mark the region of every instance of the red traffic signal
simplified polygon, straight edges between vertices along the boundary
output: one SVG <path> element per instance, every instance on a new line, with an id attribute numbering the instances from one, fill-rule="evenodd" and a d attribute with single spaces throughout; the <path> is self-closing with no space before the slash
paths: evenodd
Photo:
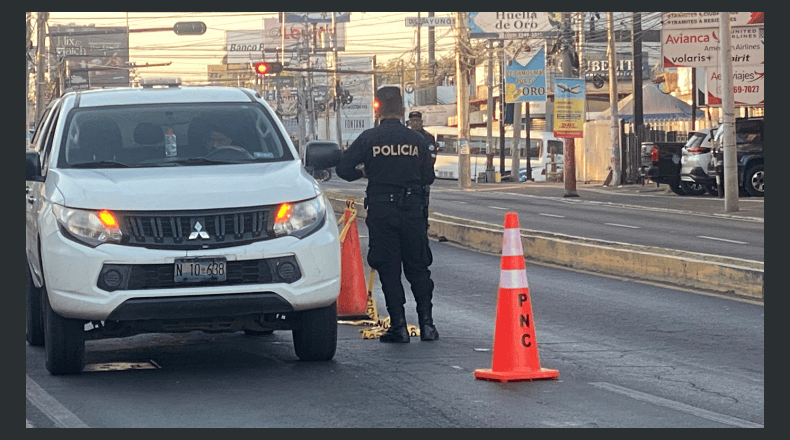
<path id="1" fill-rule="evenodd" d="M 282 72 L 283 68 L 282 63 L 278 62 L 255 62 L 253 66 L 255 71 L 259 75 L 263 75 L 276 74 Z"/>

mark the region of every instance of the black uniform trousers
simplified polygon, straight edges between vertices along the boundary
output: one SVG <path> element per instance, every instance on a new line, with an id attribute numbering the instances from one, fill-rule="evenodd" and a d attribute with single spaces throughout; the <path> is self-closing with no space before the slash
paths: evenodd
<path id="1" fill-rule="evenodd" d="M 433 261 L 427 235 L 427 226 L 423 210 L 424 202 L 421 194 L 404 197 L 403 203 L 379 201 L 372 197 L 368 204 L 366 223 L 369 233 L 369 250 L 367 258 L 368 264 L 378 272 L 388 311 L 397 313 L 405 303 L 405 293 L 401 280 L 402 272 L 410 284 L 417 306 L 417 311 L 430 312 L 432 307 L 432 297 L 434 285 L 428 268 Z"/>

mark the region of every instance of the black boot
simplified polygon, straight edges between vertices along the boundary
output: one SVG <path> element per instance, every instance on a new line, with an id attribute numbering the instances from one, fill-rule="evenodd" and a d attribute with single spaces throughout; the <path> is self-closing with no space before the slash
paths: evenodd
<path id="1" fill-rule="evenodd" d="M 410 343 L 410 338 L 405 317 L 405 313 L 401 307 L 401 310 L 388 310 L 390 317 L 390 326 L 385 333 L 380 336 L 380 342 L 387 343 Z"/>
<path id="2" fill-rule="evenodd" d="M 420 339 L 423 341 L 433 341 L 439 339 L 439 335 L 437 330 L 433 322 L 431 310 L 432 309 L 428 308 L 417 311 L 420 329 Z"/>

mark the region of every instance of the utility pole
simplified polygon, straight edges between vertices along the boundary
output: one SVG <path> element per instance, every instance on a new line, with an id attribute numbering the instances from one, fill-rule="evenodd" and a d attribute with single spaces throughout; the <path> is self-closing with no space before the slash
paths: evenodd
<path id="1" fill-rule="evenodd" d="M 633 123 L 636 142 L 630 145 L 627 155 L 627 170 L 628 182 L 632 183 L 636 181 L 638 166 L 639 168 L 641 143 L 643 138 L 643 124 L 644 119 L 643 115 L 642 66 L 642 39 L 641 16 L 641 12 L 632 12 L 633 25 L 632 26 L 632 32 L 633 74 L 632 79 L 634 99 L 634 114 Z"/>
<path id="2" fill-rule="evenodd" d="M 494 115 L 493 102 L 493 70 L 494 58 L 493 39 L 488 39 L 488 61 L 486 82 L 487 94 L 487 112 L 486 131 L 487 135 L 486 144 L 486 181 L 493 181 L 494 172 L 493 159 L 493 142 L 492 131 Z"/>
<path id="3" fill-rule="evenodd" d="M 520 148 L 519 148 L 521 129 L 521 113 L 522 103 L 519 102 L 514 103 L 513 118 L 513 131 L 511 153 L 511 182 L 518 182 L 518 180 L 520 169 Z"/>
<path id="4" fill-rule="evenodd" d="M 434 26 L 429 26 L 428 31 L 428 65 L 430 77 L 433 82 L 436 72 L 435 49 L 435 31 Z M 430 18 L 434 17 L 434 12 L 428 12 L 428 17 Z M 433 104 L 437 104 L 434 101 Z"/>
<path id="5" fill-rule="evenodd" d="M 25 107 L 26 111 L 25 116 L 25 129 L 27 133 L 30 127 L 29 114 L 30 110 L 29 93 L 29 85 L 30 63 L 27 57 L 29 53 L 30 49 L 32 45 L 31 35 L 30 12 L 26 12 L 26 60 L 25 91 L 26 106 Z"/>
<path id="6" fill-rule="evenodd" d="M 46 67 L 47 56 L 46 45 L 46 23 L 48 19 L 49 12 L 39 12 L 37 19 L 37 42 L 36 75 L 36 108 L 35 119 L 36 123 L 39 121 L 45 107 L 44 98 L 44 93 L 46 84 L 44 78 L 44 74 Z"/>
<path id="7" fill-rule="evenodd" d="M 723 118 L 720 130 L 723 130 L 723 159 L 725 212 L 739 212 L 737 162 L 734 94 L 732 83 L 731 29 L 729 12 L 719 12 L 720 47 L 720 61 L 722 96 L 722 104 L 721 108 Z"/>
<path id="8" fill-rule="evenodd" d="M 505 99 L 504 58 L 505 54 L 504 45 L 504 40 L 500 40 L 500 46 L 502 49 L 502 58 L 499 59 L 499 72 L 500 74 L 498 79 L 499 83 L 499 105 L 500 115 L 499 124 L 500 166 L 500 176 L 504 176 L 505 170 Z"/>
<path id="9" fill-rule="evenodd" d="M 335 89 L 335 101 L 336 131 L 337 141 L 342 147 L 342 135 L 341 110 L 342 104 L 340 95 L 338 96 L 341 89 L 341 82 L 337 72 L 339 68 L 338 49 L 337 30 L 335 14 L 333 12 L 332 17 L 332 42 L 333 60 L 335 71 L 334 77 Z"/>
<path id="10" fill-rule="evenodd" d="M 421 105 L 419 98 L 420 77 L 421 71 L 421 14 L 419 11 L 417 16 L 416 39 L 416 56 L 415 73 L 415 77 L 414 98 L 415 106 Z"/>
<path id="11" fill-rule="evenodd" d="M 575 143 L 574 138 L 564 138 L 564 182 L 565 192 L 564 197 L 579 197 L 576 191 L 575 150 Z M 574 56 L 572 33 L 570 19 L 570 13 L 565 12 L 563 15 L 562 48 L 563 55 L 562 66 L 562 73 L 563 77 L 567 78 L 576 77 L 573 74 L 572 60 Z"/>
<path id="12" fill-rule="evenodd" d="M 619 118 L 617 104 L 617 99 L 618 95 L 617 90 L 616 63 L 614 23 L 613 12 L 607 12 L 608 36 L 608 45 L 609 83 L 611 120 L 610 133 L 610 138 L 612 143 L 611 154 L 612 186 L 621 186 L 621 165 L 619 141 L 620 136 L 619 123 Z"/>
<path id="13" fill-rule="evenodd" d="M 469 69 L 468 60 L 464 46 L 469 41 L 466 25 L 466 12 L 456 12 L 456 80 L 457 102 L 458 140 L 458 186 L 462 189 L 467 189 L 471 187 L 470 166 L 470 151 L 468 143 L 469 135 L 469 90 L 467 74 Z"/>

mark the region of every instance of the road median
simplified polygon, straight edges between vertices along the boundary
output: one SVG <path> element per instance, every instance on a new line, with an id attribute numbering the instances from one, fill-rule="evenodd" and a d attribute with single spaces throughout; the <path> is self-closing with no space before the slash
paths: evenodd
<path id="1" fill-rule="evenodd" d="M 521 236 L 525 259 L 529 261 L 554 265 L 661 284 L 671 287 L 686 288 L 760 302 L 764 302 L 764 263 L 755 261 L 614 242 L 522 229 Z M 501 254 L 503 226 L 431 212 L 429 220 L 429 236 L 434 239 L 445 241 L 473 250 L 495 254 Z M 345 209 L 345 202 L 349 197 L 341 193 L 326 192 L 335 212 L 341 215 Z M 359 218 L 367 217 L 360 197 L 355 199 Z"/>

